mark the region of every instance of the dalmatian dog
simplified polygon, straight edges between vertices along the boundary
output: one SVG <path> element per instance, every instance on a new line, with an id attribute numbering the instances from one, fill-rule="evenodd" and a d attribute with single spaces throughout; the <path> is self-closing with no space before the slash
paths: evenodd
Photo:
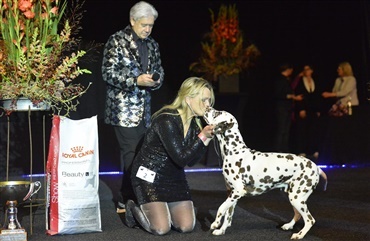
<path id="1" fill-rule="evenodd" d="M 212 108 L 207 108 L 203 119 L 209 124 L 215 125 L 214 133 L 220 145 L 221 154 L 223 161 L 223 176 L 230 192 L 227 198 L 218 209 L 215 221 L 210 225 L 214 235 L 223 235 L 227 229 L 231 224 L 235 206 L 240 198 L 246 196 L 253 196 L 260 195 L 270 190 L 277 188 L 283 189 L 287 194 L 294 211 L 294 216 L 292 220 L 281 227 L 284 230 L 291 230 L 297 221 L 302 217 L 304 221 L 304 226 L 299 232 L 292 235 L 290 239 L 302 239 L 314 224 L 315 220 L 309 211 L 306 202 L 310 195 L 316 187 L 320 180 L 320 176 L 325 180 L 324 189 L 326 189 L 327 181 L 326 174 L 312 161 L 304 157 L 286 153 L 265 153 L 250 149 L 246 145 L 238 128 L 238 124 L 236 118 L 226 111 L 219 111 Z"/>

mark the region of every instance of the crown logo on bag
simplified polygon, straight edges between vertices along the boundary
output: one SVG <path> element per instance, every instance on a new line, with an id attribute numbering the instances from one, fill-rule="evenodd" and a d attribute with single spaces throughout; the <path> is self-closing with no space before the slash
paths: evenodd
<path id="1" fill-rule="evenodd" d="M 76 146 L 71 148 L 72 152 L 76 153 L 77 152 L 82 152 L 83 148 L 83 146 Z"/>

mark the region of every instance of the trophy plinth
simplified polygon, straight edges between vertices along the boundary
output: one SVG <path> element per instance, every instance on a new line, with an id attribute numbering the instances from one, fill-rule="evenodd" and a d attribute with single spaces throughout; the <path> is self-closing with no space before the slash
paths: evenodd
<path id="1" fill-rule="evenodd" d="M 20 229 L 10 230 L 4 229 L 6 230 L 1 230 L 0 237 L 0 241 L 27 241 L 27 233 L 24 229 Z"/>
<path id="2" fill-rule="evenodd" d="M 41 187 L 41 183 L 39 181 L 35 182 L 19 181 L 6 181 L 4 182 L 0 182 L 0 204 L 5 207 L 5 221 L 3 226 L 0 231 L 0 241 L 27 241 L 27 232 L 23 229 L 18 220 L 17 215 L 18 211 L 17 209 L 17 205 L 25 202 L 32 199 L 30 198 L 37 193 Z"/>

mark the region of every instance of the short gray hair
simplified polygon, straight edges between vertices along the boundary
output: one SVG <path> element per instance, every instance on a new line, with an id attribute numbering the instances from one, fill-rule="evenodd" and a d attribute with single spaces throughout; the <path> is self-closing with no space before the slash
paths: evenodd
<path id="1" fill-rule="evenodd" d="M 130 19 L 134 19 L 135 21 L 144 17 L 148 17 L 153 16 L 154 18 L 154 20 L 156 20 L 158 16 L 158 13 L 156 9 L 150 4 L 144 1 L 141 1 L 137 3 L 130 9 Z"/>

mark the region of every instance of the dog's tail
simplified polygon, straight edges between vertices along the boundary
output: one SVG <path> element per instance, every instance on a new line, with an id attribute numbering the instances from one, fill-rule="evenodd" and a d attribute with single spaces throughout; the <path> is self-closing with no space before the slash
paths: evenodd
<path id="1" fill-rule="evenodd" d="M 324 182 L 323 186 L 323 190 L 326 191 L 327 187 L 328 179 L 327 181 L 327 176 L 323 170 L 319 167 L 318 168 L 320 176 L 323 180 Z"/>

